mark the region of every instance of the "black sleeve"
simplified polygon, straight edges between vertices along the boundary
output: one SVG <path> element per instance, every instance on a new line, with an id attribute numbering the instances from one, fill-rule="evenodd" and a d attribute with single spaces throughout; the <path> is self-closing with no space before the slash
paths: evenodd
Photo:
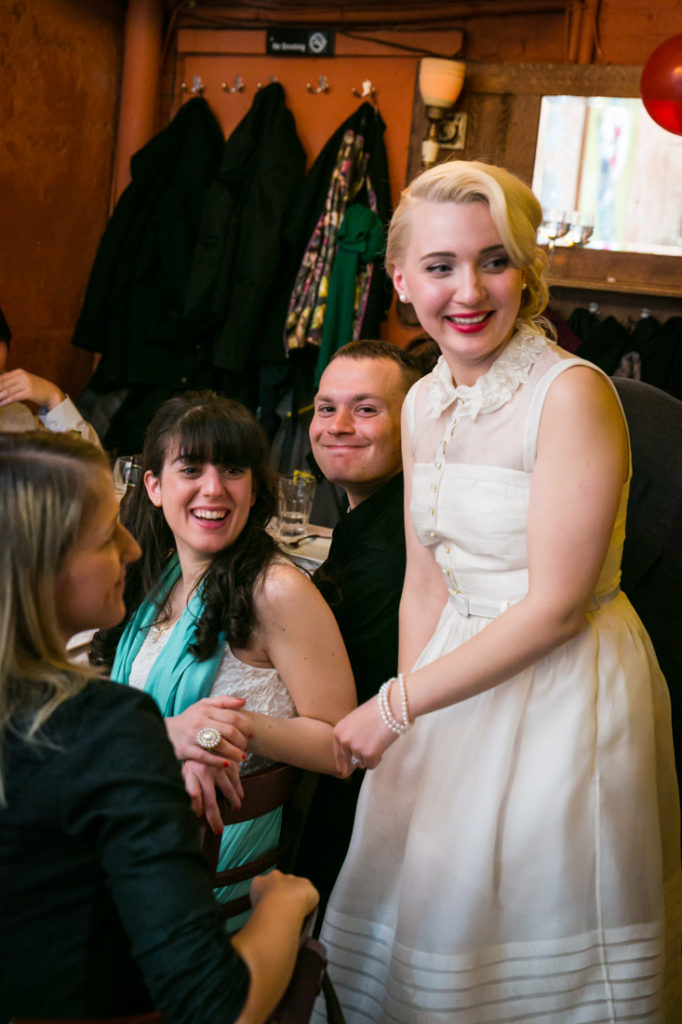
<path id="1" fill-rule="evenodd" d="M 73 835 L 88 836 L 96 845 L 108 886 L 155 1008 L 161 1011 L 169 1024 L 219 1024 L 235 1020 L 244 1005 L 249 981 L 248 970 L 227 939 L 215 906 L 207 868 L 200 850 L 198 829 L 161 716 L 154 702 L 142 693 L 112 683 L 93 683 L 98 698 L 95 712 L 83 716 L 78 737 L 65 761 L 69 774 L 68 797 L 63 806 L 64 828 Z"/>
<path id="2" fill-rule="evenodd" d="M 352 551 L 345 549 L 337 555 L 332 546 L 328 561 L 314 574 L 313 580 L 334 613 L 349 657 L 356 685 L 358 702 L 362 703 L 375 695 L 380 685 L 397 672 L 399 628 L 398 614 L 405 572 L 404 546 L 397 544 L 395 550 L 378 550 L 360 539 Z"/>

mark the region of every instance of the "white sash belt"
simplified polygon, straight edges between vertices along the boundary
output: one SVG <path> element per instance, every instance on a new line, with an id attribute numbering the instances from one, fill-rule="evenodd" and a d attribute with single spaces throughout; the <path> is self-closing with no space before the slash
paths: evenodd
<path id="1" fill-rule="evenodd" d="M 490 602 L 470 599 L 465 595 L 459 592 L 450 592 L 449 596 L 449 600 L 454 606 L 460 615 L 467 617 L 472 615 L 490 618 L 495 618 L 509 607 L 510 602 L 506 601 L 500 602 Z"/>
<path id="2" fill-rule="evenodd" d="M 459 592 L 449 592 L 449 600 L 454 606 L 459 614 L 465 617 L 476 616 L 491 618 L 495 618 L 509 607 L 511 602 L 507 601 L 501 601 L 495 602 L 472 599 Z M 611 591 L 598 595 L 593 596 L 588 607 L 588 611 L 596 611 L 608 604 L 620 593 L 620 587 L 615 587 Z"/>

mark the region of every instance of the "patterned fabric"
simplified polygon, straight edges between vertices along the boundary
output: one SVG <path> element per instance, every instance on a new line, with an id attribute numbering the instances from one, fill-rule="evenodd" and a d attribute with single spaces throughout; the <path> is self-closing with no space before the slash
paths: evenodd
<path id="1" fill-rule="evenodd" d="M 349 205 L 366 184 L 371 212 L 377 213 L 376 197 L 367 173 L 368 154 L 366 150 L 364 137 L 348 128 L 344 135 L 322 213 L 313 232 L 302 261 L 290 299 L 285 328 L 285 344 L 287 351 L 304 348 L 308 344 L 320 346 L 331 275 L 337 248 L 339 231 Z M 372 270 L 365 269 L 354 307 L 355 311 L 364 308 Z"/>
<path id="2" fill-rule="evenodd" d="M 315 384 L 319 385 L 320 378 L 333 353 L 344 344 L 360 337 L 375 260 L 382 255 L 384 248 L 384 234 L 382 222 L 378 216 L 359 202 L 349 206 L 339 231 L 338 249 L 332 270 L 316 369 Z"/>

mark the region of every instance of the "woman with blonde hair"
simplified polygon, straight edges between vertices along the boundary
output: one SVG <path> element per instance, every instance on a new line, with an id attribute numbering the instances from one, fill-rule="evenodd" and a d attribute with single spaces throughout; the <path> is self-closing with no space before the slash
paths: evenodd
<path id="1" fill-rule="evenodd" d="M 547 299 L 542 253 L 535 244 L 542 210 L 531 190 L 506 170 L 480 163 L 453 161 L 423 172 L 404 193 L 390 228 L 386 262 L 401 300 L 410 303 L 442 354 L 434 370 L 411 389 L 403 408 L 407 567 L 400 612 L 400 674 L 334 728 L 338 764 L 343 773 L 359 763 L 371 768 L 362 789 L 351 847 L 326 915 L 322 935 L 349 1022 L 480 1024 L 493 1022 L 680 1021 L 681 886 L 678 805 L 668 694 L 647 634 L 619 585 L 630 470 L 629 441 L 615 388 L 599 369 L 560 350 L 548 337 L 540 315 Z"/>
<path id="2" fill-rule="evenodd" d="M 125 567 L 140 555 L 138 545 L 120 523 L 112 477 L 104 452 L 77 438 L 38 431 L 0 436 L 0 775 L 0 1019 L 103 1017 L 159 1009 L 169 1024 L 261 1022 L 276 1004 L 288 982 L 296 956 L 302 920 L 317 901 L 308 881 L 275 874 L 255 881 L 251 892 L 255 909 L 247 927 L 228 943 L 218 914 L 200 848 L 198 827 L 159 710 L 148 696 L 95 677 L 92 669 L 72 663 L 66 650 L 69 637 L 83 629 L 114 626 L 124 614 L 123 585 Z"/>

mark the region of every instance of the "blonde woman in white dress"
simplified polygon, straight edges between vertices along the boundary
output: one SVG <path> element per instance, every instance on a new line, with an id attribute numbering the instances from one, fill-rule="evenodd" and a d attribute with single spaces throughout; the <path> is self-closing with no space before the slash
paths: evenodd
<path id="1" fill-rule="evenodd" d="M 680 821 L 667 689 L 647 634 L 619 585 L 630 467 L 628 433 L 616 393 L 601 370 L 558 349 L 537 319 L 546 302 L 542 255 L 535 242 L 542 210 L 529 188 L 501 168 L 458 160 L 426 171 L 404 193 L 390 230 L 386 262 L 401 300 L 412 303 L 425 330 L 437 341 L 443 354 L 435 369 L 412 388 L 402 409 L 408 558 L 400 616 L 400 676 L 334 727 L 338 766 L 346 774 L 358 763 L 373 769 L 363 785 L 350 852 L 330 901 L 322 935 L 348 1022 L 506 1024 L 680 1020 Z"/>

